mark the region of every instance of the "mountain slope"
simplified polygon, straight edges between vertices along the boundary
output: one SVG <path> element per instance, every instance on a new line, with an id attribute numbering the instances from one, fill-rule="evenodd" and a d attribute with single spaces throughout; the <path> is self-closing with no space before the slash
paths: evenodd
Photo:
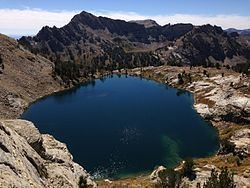
<path id="1" fill-rule="evenodd" d="M 163 27 L 146 28 L 142 25 L 135 23 L 126 22 L 122 20 L 113 20 L 109 18 L 101 17 L 97 17 L 91 14 L 83 12 L 73 17 L 69 24 L 61 28 L 52 27 L 54 28 L 45 27 L 34 37 L 23 37 L 18 41 L 33 51 L 44 55 L 47 57 L 52 57 L 54 61 L 57 55 L 63 54 L 62 59 L 67 60 L 80 61 L 78 60 L 88 61 L 89 58 L 103 53 L 106 48 L 113 48 L 118 45 L 128 51 L 133 51 L 139 45 L 138 43 L 144 44 L 144 48 L 150 48 L 150 44 L 153 42 L 165 42 L 169 40 L 173 40 L 181 36 L 189 31 L 194 27 L 190 24 L 167 25 Z"/>
<path id="2" fill-rule="evenodd" d="M 202 65 L 207 67 L 214 66 L 222 65 L 235 66 L 238 64 L 245 64 L 249 66 L 249 57 L 250 52 L 249 47 L 242 44 L 235 38 L 231 37 L 220 28 L 220 27 L 208 25 L 202 25 L 204 26 L 194 27 L 192 31 L 189 32 L 172 44 L 171 48 L 166 50 L 164 49 L 159 49 L 158 51 L 163 54 L 167 61 L 173 64 L 177 63 L 178 64 L 183 63 L 194 66 L 198 65 Z"/>
<path id="3" fill-rule="evenodd" d="M 54 80 L 52 76 L 53 63 L 41 56 L 32 54 L 32 53 L 26 50 L 21 46 L 15 40 L 8 37 L 0 34 L 0 53 L 4 67 L 0 74 L 0 118 L 12 118 L 18 116 L 27 107 L 28 103 L 42 96 L 49 94 L 62 88 L 59 83 Z"/>

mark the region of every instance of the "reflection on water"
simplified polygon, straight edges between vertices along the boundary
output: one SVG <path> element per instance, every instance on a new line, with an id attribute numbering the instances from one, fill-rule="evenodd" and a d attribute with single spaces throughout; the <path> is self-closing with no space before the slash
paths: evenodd
<path id="1" fill-rule="evenodd" d="M 188 94 L 186 95 L 190 96 L 190 93 L 188 91 L 180 89 L 177 89 L 176 95 L 179 96 Z"/>

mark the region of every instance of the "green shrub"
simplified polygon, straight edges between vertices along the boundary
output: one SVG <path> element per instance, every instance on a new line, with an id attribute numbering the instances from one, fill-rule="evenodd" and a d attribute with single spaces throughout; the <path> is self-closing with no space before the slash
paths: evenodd
<path id="1" fill-rule="evenodd" d="M 193 180 L 197 177 L 196 176 L 194 169 L 194 164 L 193 159 L 190 158 L 186 160 L 184 164 L 182 172 L 182 176 L 189 178 L 189 180 Z"/>
<path id="2" fill-rule="evenodd" d="M 227 140 L 221 140 L 221 148 L 219 153 L 221 154 L 225 154 L 234 153 L 235 149 L 235 144 Z"/>
<path id="3" fill-rule="evenodd" d="M 86 179 L 82 178 L 84 177 L 82 176 L 79 177 L 78 187 L 81 188 L 87 188 L 87 183 Z"/>
<path id="4" fill-rule="evenodd" d="M 184 82 L 183 77 L 182 79 L 182 74 L 179 73 L 178 76 L 178 84 L 183 84 Z"/>
<path id="5" fill-rule="evenodd" d="M 211 176 L 209 178 L 204 184 L 204 188 L 235 188 L 236 186 L 233 179 L 233 174 L 229 172 L 227 168 L 223 168 L 219 176 L 217 171 L 213 169 L 211 172 Z"/>
<path id="6" fill-rule="evenodd" d="M 166 188 L 179 188 L 181 180 L 181 176 L 180 173 L 172 169 L 166 169 L 166 170 L 159 172 L 159 178 L 160 178 L 162 182 L 160 186 Z"/>

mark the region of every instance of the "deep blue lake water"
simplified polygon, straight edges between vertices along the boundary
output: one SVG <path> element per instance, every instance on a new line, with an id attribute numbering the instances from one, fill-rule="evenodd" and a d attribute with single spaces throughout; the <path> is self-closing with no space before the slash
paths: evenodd
<path id="1" fill-rule="evenodd" d="M 66 143 L 76 162 L 80 164 L 93 175 L 104 177 L 119 177 L 151 171 L 158 165 L 164 165 L 170 167 L 176 165 L 179 161 L 188 157 L 201 157 L 213 154 L 218 148 L 218 138 L 216 130 L 207 122 L 202 119 L 192 107 L 193 102 L 193 98 L 190 93 L 179 90 L 148 80 L 135 77 L 115 76 L 97 80 L 68 91 L 55 94 L 38 101 L 31 105 L 21 118 L 33 121 L 42 133 L 47 133 L 52 135 L 59 140 Z"/>

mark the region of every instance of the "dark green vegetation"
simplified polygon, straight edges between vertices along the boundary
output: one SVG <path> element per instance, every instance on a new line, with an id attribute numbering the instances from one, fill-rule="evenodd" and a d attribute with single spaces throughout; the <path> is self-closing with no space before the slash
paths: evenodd
<path id="1" fill-rule="evenodd" d="M 250 66 L 250 60 L 248 60 L 247 63 L 243 64 L 237 64 L 237 66 L 233 66 L 232 68 L 234 71 L 246 74 L 249 74 Z"/>
<path id="2" fill-rule="evenodd" d="M 187 159 L 182 169 L 177 171 L 171 168 L 167 169 L 161 170 L 158 175 L 161 180 L 161 184 L 157 186 L 167 188 L 179 188 L 182 180 L 182 178 L 187 177 L 190 181 L 195 180 L 196 177 L 194 169 L 194 164 L 192 159 Z M 233 179 L 233 173 L 229 172 L 227 168 L 223 168 L 220 174 L 214 169 L 212 169 L 211 174 L 211 175 L 208 179 L 204 184 L 203 188 L 235 188 L 236 186 Z M 201 187 L 201 183 L 197 183 L 197 188 Z"/>
<path id="3" fill-rule="evenodd" d="M 191 179 L 191 181 L 195 179 L 196 177 L 196 175 L 194 169 L 194 163 L 193 159 L 189 158 L 186 160 L 185 161 L 181 174 L 183 176 L 189 178 L 190 181 Z"/>
<path id="4" fill-rule="evenodd" d="M 144 25 L 101 17 L 97 17 L 84 11 L 74 17 L 70 23 L 61 28 L 44 26 L 35 37 L 22 37 L 18 42 L 35 53 L 40 54 L 56 63 L 54 74 L 60 76 L 67 85 L 72 81 L 76 82 L 82 77 L 86 78 L 97 72 L 108 71 L 112 71 L 116 69 L 140 67 L 152 65 L 156 66 L 164 64 L 179 66 L 188 65 L 193 66 L 216 67 L 226 66 L 236 71 L 247 73 L 249 69 L 250 49 L 246 39 L 239 36 L 232 36 L 228 34 L 219 27 L 215 26 L 207 25 L 196 27 L 190 24 L 180 24 L 160 26 L 157 24 L 153 24 L 149 27 L 144 27 Z"/>
<path id="5" fill-rule="evenodd" d="M 181 178 L 181 173 L 171 168 L 167 169 L 165 169 L 161 171 L 160 171 L 158 175 L 161 180 L 161 184 L 157 186 L 160 186 L 158 187 L 171 188 L 179 188 L 180 186 L 181 180 L 182 176 Z"/>
<path id="6" fill-rule="evenodd" d="M 133 77 L 120 75 L 121 76 L 112 76 L 97 80 L 69 91 L 50 96 L 34 104 L 23 114 L 23 118 L 30 120 L 36 124 L 41 132 L 49 133 L 59 140 L 67 144 L 70 151 L 74 156 L 74 160 L 85 167 L 88 171 L 97 177 L 122 177 L 133 174 L 152 171 L 156 165 L 164 165 L 168 167 L 172 167 L 179 163 L 183 158 L 190 157 L 199 157 L 211 155 L 218 149 L 218 140 L 216 131 L 209 123 L 204 121 L 195 111 L 192 107 L 193 99 L 190 93 L 177 90 L 155 82 Z M 187 160 L 183 175 L 192 178 L 192 161 Z M 176 118 L 176 114 L 182 114 L 182 118 Z M 79 149 L 79 144 L 83 149 Z"/>
<path id="7" fill-rule="evenodd" d="M 235 151 L 235 144 L 227 140 L 221 140 L 220 142 L 221 146 L 220 151 L 219 153 L 221 154 L 225 154 L 234 153 Z"/>
<path id="8" fill-rule="evenodd" d="M 204 184 L 204 188 L 235 188 L 236 186 L 233 179 L 233 174 L 229 172 L 227 168 L 223 168 L 219 176 L 217 171 L 213 169 L 211 172 L 211 176 Z"/>
<path id="9" fill-rule="evenodd" d="M 191 181 L 195 179 L 196 177 L 196 175 L 194 169 L 194 164 L 193 159 L 190 158 L 186 160 L 181 170 L 177 171 L 172 168 L 170 168 L 163 170 L 159 172 L 159 177 L 161 180 L 161 186 L 165 188 L 179 188 L 181 183 L 182 178 L 186 177 Z"/>
<path id="10" fill-rule="evenodd" d="M 220 143 L 221 146 L 218 153 L 219 154 L 221 155 L 234 154 L 232 155 L 236 157 L 236 162 L 238 167 L 239 166 L 241 165 L 241 161 L 245 159 L 247 156 L 248 155 L 244 152 L 240 152 L 235 149 L 235 144 L 229 141 L 230 140 L 223 139 L 225 140 L 221 140 Z"/>
<path id="11" fill-rule="evenodd" d="M 221 168 L 223 169 L 219 172 L 214 169 L 212 169 L 210 177 L 208 178 L 202 186 L 198 178 L 198 182 L 197 180 L 196 179 L 196 175 L 194 169 L 194 164 L 193 160 L 191 158 L 187 159 L 182 167 L 177 169 L 171 168 L 165 168 L 158 171 L 158 176 L 157 176 L 160 180 L 155 186 L 155 187 L 164 188 L 173 188 L 188 187 L 187 184 L 183 183 L 183 178 L 187 177 L 190 181 L 191 181 L 195 180 L 197 181 L 196 187 L 199 188 L 203 187 L 206 188 L 235 188 L 236 186 L 234 182 L 233 174 L 226 168 Z"/>
<path id="12" fill-rule="evenodd" d="M 128 69 L 139 67 L 154 66 L 158 66 L 164 64 L 160 60 L 158 55 L 151 52 L 148 53 L 144 52 L 125 52 L 123 48 L 119 47 L 112 48 L 104 47 L 105 54 L 96 56 L 89 61 L 82 61 L 78 64 L 71 61 L 62 61 L 59 57 L 55 62 L 54 75 L 60 76 L 65 83 L 69 84 L 71 80 L 78 82 L 80 77 L 88 78 L 93 76 L 97 72 L 112 72 L 113 70 Z"/>
<path id="13" fill-rule="evenodd" d="M 55 66 L 54 70 L 53 75 L 56 76 L 58 75 L 67 85 L 70 84 L 70 81 L 74 81 L 78 82 L 79 81 L 78 79 L 80 76 L 80 67 L 81 65 L 76 64 L 72 62 L 68 62 L 60 61 L 60 59 L 57 59 L 55 62 Z"/>
<path id="14" fill-rule="evenodd" d="M 79 180 L 78 185 L 79 188 L 88 188 L 87 181 L 87 180 L 82 177 L 84 176 L 80 176 Z"/>

